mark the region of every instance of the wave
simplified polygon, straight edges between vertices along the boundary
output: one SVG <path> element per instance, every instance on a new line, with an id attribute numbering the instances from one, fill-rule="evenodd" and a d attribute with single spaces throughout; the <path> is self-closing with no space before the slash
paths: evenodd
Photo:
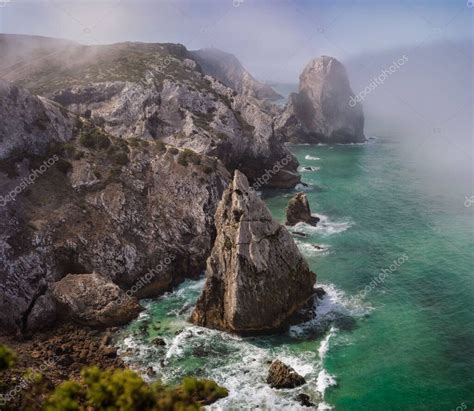
<path id="1" fill-rule="evenodd" d="M 319 171 L 320 169 L 320 167 L 308 166 L 301 166 L 296 170 L 299 172 L 310 172 Z"/>
<path id="2" fill-rule="evenodd" d="M 320 158 L 319 157 L 315 157 L 310 155 L 306 155 L 305 158 L 307 160 L 320 160 Z"/>
<path id="3" fill-rule="evenodd" d="M 303 191 L 304 192 L 309 192 L 314 190 L 314 186 L 310 184 L 306 183 L 305 184 L 299 183 L 294 187 L 294 191 L 299 192 Z"/>
<path id="4" fill-rule="evenodd" d="M 298 248 L 303 255 L 307 257 L 321 256 L 329 254 L 329 245 L 321 244 L 315 244 L 304 242 L 301 241 L 296 238 L 295 237 L 295 242 L 298 247 Z"/>
<path id="5" fill-rule="evenodd" d="M 328 218 L 330 217 L 320 214 L 313 214 L 313 216 L 318 217 L 320 220 L 315 227 L 308 224 L 302 222 L 298 223 L 294 226 L 295 231 L 300 231 L 308 235 L 316 234 L 320 234 L 326 236 L 340 233 L 345 231 L 353 225 L 352 221 L 348 219 L 344 221 L 333 221 Z"/>

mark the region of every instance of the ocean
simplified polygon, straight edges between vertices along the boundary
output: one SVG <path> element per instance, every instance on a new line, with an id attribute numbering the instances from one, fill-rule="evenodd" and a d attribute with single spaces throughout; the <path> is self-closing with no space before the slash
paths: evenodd
<path id="1" fill-rule="evenodd" d="M 174 291 L 154 300 L 144 300 L 145 310 L 139 318 L 121 332 L 119 345 L 129 364 L 147 376 L 147 368 L 151 379 L 159 378 L 168 383 L 178 382 L 186 374 L 212 378 L 230 390 L 230 396 L 210 406 L 211 410 L 292 410 L 303 409 L 294 398 L 303 391 L 322 409 L 355 410 L 474 410 L 474 234 L 472 174 L 448 174 L 436 168 L 436 161 L 420 166 L 420 157 L 404 143 L 395 139 L 375 138 L 365 144 L 324 146 L 300 145 L 290 147 L 300 162 L 303 184 L 292 190 L 265 191 L 262 196 L 276 219 L 283 222 L 288 199 L 297 191 L 306 191 L 313 214 L 322 218 L 317 227 L 300 224 L 290 230 L 304 233 L 307 237 L 295 236 L 295 240 L 313 271 L 317 273 L 317 285 L 324 288 L 328 294 L 317 304 L 317 319 L 292 327 L 286 334 L 275 336 L 243 338 L 194 326 L 186 322 L 205 280 L 187 281 Z M 273 390 L 265 382 L 269 364 L 275 357 L 290 365 L 306 378 L 307 384 L 292 390 Z M 156 346 L 152 341 L 157 336 L 164 338 L 167 346 Z"/>

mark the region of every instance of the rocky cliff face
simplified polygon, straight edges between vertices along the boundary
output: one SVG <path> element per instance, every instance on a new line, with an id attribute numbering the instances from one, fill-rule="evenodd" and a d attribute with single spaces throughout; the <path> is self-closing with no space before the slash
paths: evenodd
<path id="1" fill-rule="evenodd" d="M 283 98 L 269 86 L 259 82 L 244 68 L 240 62 L 234 55 L 225 52 L 218 49 L 213 48 L 211 49 L 201 49 L 196 51 L 192 51 L 191 54 L 201 67 L 204 73 L 213 77 L 234 90 L 243 95 L 252 97 L 263 100 L 275 100 Z"/>
<path id="2" fill-rule="evenodd" d="M 106 46 L 83 46 L 77 45 L 64 48 L 20 69 L 6 73 L 6 78 L 34 92 L 47 97 L 76 113 L 85 114 L 109 133 L 119 138 L 137 138 L 147 140 L 159 140 L 179 147 L 191 149 L 201 154 L 219 157 L 230 171 L 238 168 L 252 180 L 258 178 L 287 156 L 292 159 L 269 180 L 268 187 L 291 187 L 297 184 L 300 178 L 296 171 L 298 163 L 274 132 L 274 113 L 253 95 L 259 95 L 250 75 L 238 70 L 241 75 L 232 77 L 240 86 L 241 92 L 233 90 L 214 78 L 204 74 L 191 53 L 183 45 L 173 44 L 122 43 Z"/>
<path id="3" fill-rule="evenodd" d="M 69 274 L 100 272 L 105 277 L 136 297 L 157 295 L 186 278 L 200 275 L 215 238 L 214 213 L 229 178 L 228 172 L 218 160 L 189 150 L 182 150 L 153 141 L 116 138 L 90 122 L 14 86 L 2 84 L 0 88 L 0 111 L 1 123 L 0 158 L 0 225 L 0 326 L 3 332 L 28 331 L 51 325 L 58 311 L 50 292 L 52 284 Z M 13 140 L 9 131 L 17 133 Z"/>
<path id="4" fill-rule="evenodd" d="M 299 92 L 291 94 L 288 102 L 283 112 L 276 121 L 275 130 L 284 140 L 299 143 L 355 143 L 365 141 L 364 130 L 364 118 L 360 102 L 353 106 L 351 102 L 353 95 L 345 69 L 341 63 L 332 57 L 323 56 L 309 62 L 300 76 Z"/>
<path id="5" fill-rule="evenodd" d="M 242 334 L 260 333 L 276 330 L 285 325 L 290 316 L 306 303 L 312 296 L 316 277 L 310 270 L 287 230 L 273 219 L 266 205 L 249 186 L 246 177 L 237 170 L 232 183 L 226 190 L 216 212 L 217 237 L 210 257 L 207 262 L 206 285 L 193 313 L 191 320 L 196 324 Z"/>

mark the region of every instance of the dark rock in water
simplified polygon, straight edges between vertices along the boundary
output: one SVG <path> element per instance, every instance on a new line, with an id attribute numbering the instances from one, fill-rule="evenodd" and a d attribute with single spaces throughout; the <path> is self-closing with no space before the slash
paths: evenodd
<path id="1" fill-rule="evenodd" d="M 321 287 L 316 287 L 318 288 L 315 288 L 314 292 L 317 298 L 320 299 L 324 298 L 327 294 L 325 290 Z"/>
<path id="2" fill-rule="evenodd" d="M 309 62 L 300 76 L 299 92 L 290 95 L 286 106 L 282 114 L 275 121 L 275 133 L 284 140 L 299 143 L 356 143 L 365 141 L 364 130 L 364 117 L 361 104 L 355 100 L 344 66 L 333 57 L 323 56 Z"/>
<path id="3" fill-rule="evenodd" d="M 166 346 L 166 343 L 164 339 L 160 337 L 157 337 L 152 340 L 152 344 L 155 346 L 162 346 L 160 347 Z"/>
<path id="4" fill-rule="evenodd" d="M 307 166 L 302 168 L 305 170 L 310 171 L 314 170 L 312 168 L 312 167 Z"/>
<path id="5" fill-rule="evenodd" d="M 307 236 L 304 232 L 294 231 L 292 231 L 292 234 L 296 235 L 300 237 L 306 238 Z"/>
<path id="6" fill-rule="evenodd" d="M 324 250 L 324 247 L 314 244 L 312 244 L 312 247 L 318 250 Z"/>
<path id="7" fill-rule="evenodd" d="M 153 377 L 157 374 L 156 373 L 152 367 L 148 367 L 146 371 L 147 376 L 152 377 Z"/>
<path id="8" fill-rule="evenodd" d="M 278 360 L 274 360 L 271 364 L 267 378 L 267 383 L 273 388 L 294 388 L 301 385 L 305 384 L 306 380 L 293 369 L 282 362 Z"/>
<path id="9" fill-rule="evenodd" d="M 65 309 L 65 314 L 75 322 L 92 327 L 98 327 L 105 328 L 118 325 L 123 325 L 136 318 L 142 309 L 135 298 L 129 298 L 116 284 L 96 273 L 91 274 L 70 274 L 52 285 L 52 295 L 54 299 L 59 305 Z"/>
<path id="10" fill-rule="evenodd" d="M 316 276 L 309 269 L 287 229 L 274 220 L 266 205 L 249 186 L 247 179 L 242 173 L 236 170 L 232 184 L 225 191 L 216 213 L 217 237 L 210 257 L 207 262 L 206 283 L 202 294 L 191 317 L 192 322 L 202 326 L 224 330 L 246 335 L 277 331 L 285 327 L 288 321 L 313 295 L 313 288 Z"/>
<path id="11" fill-rule="evenodd" d="M 303 222 L 315 226 L 320 219 L 311 215 L 311 212 L 306 194 L 303 192 L 298 192 L 289 202 L 286 211 L 286 225 L 293 226 L 298 223 Z"/>
<path id="12" fill-rule="evenodd" d="M 307 407 L 312 407 L 316 405 L 310 401 L 312 400 L 310 398 L 307 394 L 301 393 L 299 393 L 295 398 L 301 405 Z"/>

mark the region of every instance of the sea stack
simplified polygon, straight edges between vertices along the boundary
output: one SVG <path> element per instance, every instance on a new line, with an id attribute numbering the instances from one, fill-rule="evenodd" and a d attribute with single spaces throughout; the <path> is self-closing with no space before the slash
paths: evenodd
<path id="1" fill-rule="evenodd" d="M 308 200 L 306 195 L 304 192 L 300 192 L 293 196 L 290 200 L 286 209 L 286 226 L 293 226 L 300 222 L 303 222 L 315 226 L 320 219 L 311 215 L 311 212 Z"/>
<path id="2" fill-rule="evenodd" d="M 292 93 L 283 112 L 276 120 L 275 131 L 283 140 L 298 143 L 357 143 L 365 141 L 364 130 L 364 117 L 361 104 L 356 101 L 344 66 L 333 57 L 322 56 L 309 62 L 300 76 L 299 93 Z"/>
<path id="3" fill-rule="evenodd" d="M 198 325 L 227 331 L 243 335 L 267 333 L 278 330 L 285 326 L 292 315 L 302 307 L 313 295 L 316 275 L 311 272 L 286 228 L 274 220 L 265 204 L 249 186 L 247 178 L 237 169 L 232 182 L 226 190 L 216 212 L 216 221 L 217 237 L 210 257 L 207 262 L 206 283 L 202 294 L 191 317 L 191 321 Z"/>

